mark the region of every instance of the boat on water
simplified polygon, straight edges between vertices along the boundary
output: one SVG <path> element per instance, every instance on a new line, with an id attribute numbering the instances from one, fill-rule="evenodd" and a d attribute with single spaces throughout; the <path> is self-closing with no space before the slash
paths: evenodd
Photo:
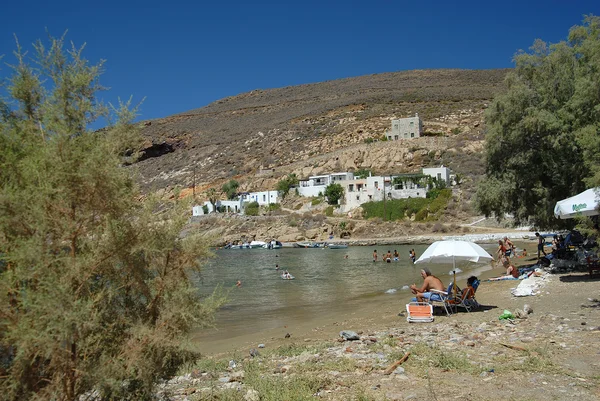
<path id="1" fill-rule="evenodd" d="M 224 247 L 224 249 L 250 249 L 251 247 L 249 243 L 243 243 L 241 244 L 229 244 Z"/>
<path id="2" fill-rule="evenodd" d="M 324 247 L 324 243 L 319 242 L 307 241 L 300 241 L 294 243 L 294 247 L 301 248 L 320 248 Z"/>
<path id="3" fill-rule="evenodd" d="M 257 249 L 261 248 L 266 249 L 279 249 L 283 247 L 283 245 L 281 242 L 274 240 L 267 242 L 261 241 L 257 241 L 245 242 L 241 244 L 228 244 L 222 248 L 225 249 Z"/>
<path id="4" fill-rule="evenodd" d="M 336 243 L 330 243 L 326 244 L 326 247 L 330 249 L 346 249 L 348 248 L 348 244 Z"/>
<path id="5" fill-rule="evenodd" d="M 284 246 L 283 245 L 280 241 L 272 240 L 271 241 L 265 244 L 264 248 L 269 249 L 280 249 Z"/>

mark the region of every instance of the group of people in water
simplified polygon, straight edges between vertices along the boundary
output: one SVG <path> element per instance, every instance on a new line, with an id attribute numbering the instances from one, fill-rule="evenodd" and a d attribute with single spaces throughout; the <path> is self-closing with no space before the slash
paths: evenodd
<path id="1" fill-rule="evenodd" d="M 395 261 L 399 261 L 400 257 L 400 256 L 397 250 L 394 250 L 393 254 L 389 249 L 386 254 L 383 255 L 381 260 L 384 262 L 388 262 L 389 264 L 392 260 Z M 416 254 L 414 248 L 409 251 L 409 257 L 412 263 L 415 263 L 416 259 Z M 377 262 L 378 260 L 378 255 L 377 250 L 373 250 L 373 262 Z"/>
<path id="2" fill-rule="evenodd" d="M 498 248 L 496 252 L 497 262 L 501 264 L 506 270 L 506 275 L 501 278 L 518 278 L 520 275 L 519 271 L 515 265 L 511 262 L 510 257 L 518 257 L 516 251 L 516 247 L 509 238 L 505 236 L 504 238 L 498 241 Z M 527 252 L 524 248 L 522 256 L 527 256 Z"/>

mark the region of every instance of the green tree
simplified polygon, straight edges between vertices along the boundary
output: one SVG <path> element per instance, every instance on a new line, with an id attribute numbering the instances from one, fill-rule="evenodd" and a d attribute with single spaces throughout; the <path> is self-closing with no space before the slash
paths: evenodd
<path id="1" fill-rule="evenodd" d="M 237 195 L 237 191 L 239 186 L 238 182 L 232 179 L 228 182 L 222 185 L 222 192 L 226 194 L 227 198 L 227 199 L 231 200 L 235 199 Z"/>
<path id="2" fill-rule="evenodd" d="M 340 184 L 335 183 L 327 186 L 325 190 L 325 195 L 329 204 L 332 205 L 336 205 L 338 204 L 338 200 L 341 199 L 344 193 L 344 189 L 343 188 Z"/>
<path id="3" fill-rule="evenodd" d="M 588 185 L 600 184 L 600 63 L 600 18 L 587 15 L 582 26 L 575 26 L 570 31 L 568 40 L 549 46 L 540 40 L 536 40 L 528 53 L 520 52 L 515 55 L 515 69 L 506 76 L 507 91 L 497 96 L 485 114 L 488 131 L 486 139 L 486 177 L 480 184 L 477 191 L 477 208 L 487 216 L 494 215 L 500 218 L 506 213 L 513 214 L 517 224 L 529 221 L 539 227 L 545 228 L 574 223 L 556 220 L 553 216 L 553 209 L 556 201 L 581 191 Z"/>
<path id="4" fill-rule="evenodd" d="M 288 194 L 290 189 L 298 185 L 299 181 L 296 175 L 294 174 L 288 174 L 285 178 L 279 181 L 277 185 L 277 190 L 281 192 L 283 199 Z"/>
<path id="5" fill-rule="evenodd" d="M 213 211 L 216 212 L 217 210 L 216 204 L 218 200 L 219 196 L 219 194 L 215 188 L 209 188 L 206 192 L 206 196 L 211 204 L 212 206 Z"/>
<path id="6" fill-rule="evenodd" d="M 354 177 L 357 178 L 362 179 L 367 178 L 371 175 L 371 171 L 368 169 L 364 168 L 360 168 L 354 172 Z"/>
<path id="7" fill-rule="evenodd" d="M 192 329 L 210 323 L 215 309 L 222 300 L 216 296 L 201 300 L 191 278 L 200 268 L 199 261 L 208 256 L 208 249 L 197 236 L 180 237 L 191 204 L 175 201 L 167 205 L 150 196 L 144 202 L 128 171 L 122 167 L 123 155 L 130 154 L 140 140 L 132 120 L 135 114 L 126 104 L 110 113 L 95 99 L 103 64 L 91 65 L 82 57 L 82 48 L 64 49 L 63 38 L 50 38 L 48 45 L 39 41 L 35 46 L 37 57 L 28 65 L 20 48 L 16 52 L 16 61 L 6 85 L 7 95 L 0 102 L 0 364 L 0 392 L 3 399 L 73 400 L 95 388 L 102 399 L 149 399 L 156 381 L 174 374 L 182 363 L 199 357 L 181 344 Z M 91 132 L 87 127 L 100 115 L 117 117 L 106 129 Z"/>

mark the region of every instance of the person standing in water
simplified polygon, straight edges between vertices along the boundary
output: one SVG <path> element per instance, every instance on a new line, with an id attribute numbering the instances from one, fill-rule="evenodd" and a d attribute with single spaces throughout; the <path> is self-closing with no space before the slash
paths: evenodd
<path id="1" fill-rule="evenodd" d="M 411 249 L 409 253 L 411 262 L 414 264 L 416 260 L 416 254 L 414 249 L 415 248 Z"/>
<path id="2" fill-rule="evenodd" d="M 374 250 L 373 253 L 373 262 L 376 262 L 378 258 L 377 254 L 377 250 Z"/>

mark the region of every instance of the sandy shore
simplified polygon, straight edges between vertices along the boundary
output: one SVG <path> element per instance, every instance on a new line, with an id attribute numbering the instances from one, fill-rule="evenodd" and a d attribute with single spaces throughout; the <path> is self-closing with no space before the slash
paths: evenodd
<path id="1" fill-rule="evenodd" d="M 276 347 L 289 341 L 288 333 L 294 339 L 308 342 L 318 340 L 328 339 L 335 335 L 341 330 L 367 324 L 373 328 L 394 324 L 397 320 L 397 315 L 405 309 L 405 304 L 414 296 L 408 291 L 399 291 L 394 294 L 383 294 L 382 288 L 382 294 L 366 300 L 358 307 L 350 312 L 343 314 L 319 316 L 307 321 L 283 325 L 277 328 L 233 338 L 211 340 L 210 342 L 197 344 L 197 349 L 206 355 L 217 355 L 222 353 L 243 352 L 260 344 L 269 344 Z M 503 275 L 505 270 L 501 268 L 496 268 L 494 264 L 483 264 L 465 273 L 457 273 L 457 283 L 461 288 L 465 285 L 467 276 L 476 275 L 482 280 Z M 536 242 L 516 239 L 520 237 L 512 236 L 516 247 L 520 249 L 534 249 Z M 477 236 L 470 235 L 468 240 L 481 241 L 491 237 L 503 238 L 507 233 L 487 233 Z M 537 261 L 535 257 L 513 258 L 514 264 L 520 266 L 533 264 Z M 494 284 L 489 289 L 487 283 L 482 288 L 482 293 L 502 287 Z M 444 239 L 459 238 L 468 239 L 458 235 L 448 235 Z M 443 238 L 437 236 L 426 236 L 432 242 Z M 387 244 L 377 239 L 364 240 L 372 241 L 376 244 Z M 521 235 L 527 236 L 525 232 Z"/>
<path id="2" fill-rule="evenodd" d="M 474 400 L 566 400 L 575 397 L 580 401 L 600 400 L 600 340 L 600 277 L 590 278 L 587 273 L 547 274 L 537 296 L 515 297 L 510 292 L 520 281 L 484 281 L 488 277 L 501 275 L 504 270 L 496 268 L 480 272 L 481 284 L 477 292 L 477 299 L 484 307 L 471 313 L 461 312 L 449 316 L 437 312 L 433 323 L 412 324 L 406 322 L 404 300 L 390 297 L 367 303 L 360 309 L 332 320 L 312 321 L 305 326 L 286 327 L 234 344 L 206 358 L 184 375 L 170 381 L 163 388 L 178 399 L 199 400 L 219 392 L 235 391 L 240 400 L 304 399 L 305 385 L 318 382 L 309 392 L 314 397 L 329 400 L 351 400 L 358 399 L 381 400 L 457 399 Z M 512 311 L 523 310 L 526 303 L 534 313 L 507 321 L 498 319 L 505 309 Z M 339 332 L 350 329 L 360 335 L 360 341 L 342 341 Z M 399 368 L 386 369 L 406 353 L 410 356 Z M 535 263 L 536 257 L 516 259 L 520 265 Z M 291 392 L 283 395 L 282 391 L 289 388 Z M 298 382 L 305 384 L 295 387 Z"/>

